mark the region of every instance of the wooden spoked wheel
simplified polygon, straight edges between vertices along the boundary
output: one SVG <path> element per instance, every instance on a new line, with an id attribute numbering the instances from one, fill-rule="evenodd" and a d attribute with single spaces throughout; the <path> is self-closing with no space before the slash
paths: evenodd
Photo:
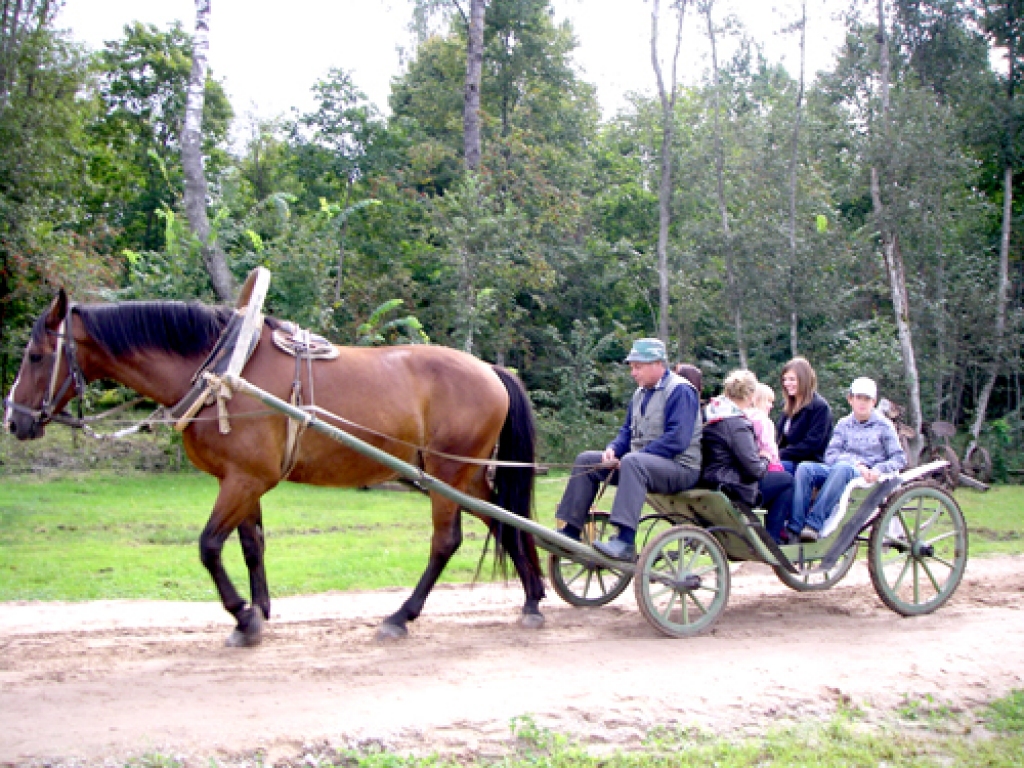
<path id="1" fill-rule="evenodd" d="M 950 446 L 939 446 L 932 449 L 929 456 L 930 460 L 942 460 L 947 461 L 949 465 L 941 470 L 938 474 L 943 485 L 950 490 L 954 489 L 958 486 L 961 469 L 961 463 L 955 451 Z"/>
<path id="2" fill-rule="evenodd" d="M 581 562 L 552 553 L 549 557 L 549 570 L 551 585 L 557 594 L 569 604 L 579 607 L 592 607 L 605 605 L 620 595 L 627 587 L 632 577 L 631 573 L 594 564 Z M 589 545 L 597 541 L 605 541 L 615 529 L 610 523 L 608 512 L 592 510 L 583 529 L 582 542 Z"/>
<path id="3" fill-rule="evenodd" d="M 692 637 L 706 631 L 717 621 L 728 600 L 730 588 L 730 574 L 727 557 L 718 541 L 704 529 L 682 524 L 662 532 L 647 543 L 639 557 L 634 584 L 634 588 L 639 609 L 650 624 L 663 634 L 676 638 Z"/>
<path id="4" fill-rule="evenodd" d="M 968 558 L 968 533 L 963 515 L 954 498 L 935 483 L 924 482 L 909 485 L 897 491 L 888 501 L 873 527 L 869 547 L 869 568 L 872 582 L 881 600 L 894 611 L 904 616 L 924 615 L 935 611 L 950 598 L 960 584 Z"/>
<path id="5" fill-rule="evenodd" d="M 985 448 L 975 445 L 967 453 L 964 458 L 963 466 L 966 473 L 973 478 L 983 483 L 987 483 L 991 480 L 992 474 L 992 462 L 990 454 Z"/>
<path id="6" fill-rule="evenodd" d="M 773 566 L 776 574 L 780 580 L 790 588 L 800 592 L 821 591 L 829 589 L 845 577 L 852 567 L 857 557 L 859 546 L 858 542 L 854 542 L 840 557 L 830 570 L 820 570 L 821 558 L 804 559 L 794 563 L 799 573 L 794 574 L 780 566 Z"/>

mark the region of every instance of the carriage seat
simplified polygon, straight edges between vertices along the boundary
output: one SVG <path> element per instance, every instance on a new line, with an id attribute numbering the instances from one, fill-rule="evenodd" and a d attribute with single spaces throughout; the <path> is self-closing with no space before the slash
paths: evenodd
<path id="1" fill-rule="evenodd" d="M 729 498 L 723 492 L 706 489 L 691 489 L 680 493 L 670 495 L 654 494 L 647 494 L 647 503 L 661 515 L 702 526 L 739 527 L 738 514 Z"/>
<path id="2" fill-rule="evenodd" d="M 845 518 L 848 510 L 851 498 L 857 490 L 871 488 L 879 483 L 898 476 L 901 485 L 925 477 L 931 476 L 941 472 L 950 463 L 943 460 L 937 460 L 921 466 L 898 473 L 892 473 L 880 476 L 875 483 L 868 483 L 860 477 L 856 477 L 849 482 L 842 495 L 836 509 L 825 521 L 820 532 L 821 537 L 825 538 L 832 534 Z"/>

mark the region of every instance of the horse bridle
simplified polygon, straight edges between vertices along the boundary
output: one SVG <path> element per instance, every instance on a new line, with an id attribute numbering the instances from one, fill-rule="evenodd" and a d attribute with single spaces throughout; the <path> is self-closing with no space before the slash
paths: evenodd
<path id="1" fill-rule="evenodd" d="M 54 360 L 46 396 L 38 409 L 33 409 L 15 402 L 8 397 L 3 401 L 4 409 L 29 415 L 37 426 L 43 426 L 52 421 L 70 426 L 78 426 L 80 421 L 64 411 L 53 413 L 54 404 L 62 400 L 70 388 L 74 386 L 75 396 L 80 404 L 85 387 L 85 378 L 77 359 L 77 346 L 68 322 L 72 315 L 74 304 L 69 303 L 64 317 L 56 331 L 46 331 L 56 336 L 56 348 L 53 356 Z M 65 360 L 67 372 L 59 388 L 57 381 L 62 353 Z"/>

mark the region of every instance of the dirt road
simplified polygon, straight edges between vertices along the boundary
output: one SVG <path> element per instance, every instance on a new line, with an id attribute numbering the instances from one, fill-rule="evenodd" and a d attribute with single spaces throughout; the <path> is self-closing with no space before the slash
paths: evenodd
<path id="1" fill-rule="evenodd" d="M 75 759 L 89 763 L 151 751 L 183 756 L 228 758 L 264 750 L 272 760 L 335 747 L 376 745 L 418 753 L 498 754 L 510 744 L 510 719 L 529 714 L 538 724 L 606 745 L 627 747 L 654 724 L 700 726 L 721 730 L 758 729 L 784 719 L 828 716 L 841 698 L 878 714 L 928 697 L 955 708 L 970 707 L 1024 685 L 1024 557 L 971 560 L 964 582 L 950 604 L 932 616 L 905 620 L 885 609 L 872 590 L 862 562 L 831 592 L 801 595 L 785 589 L 764 566 L 744 564 L 734 573 L 732 599 L 712 634 L 687 641 L 662 639 L 640 618 L 631 589 L 609 607 L 589 610 L 571 609 L 552 594 L 544 604 L 548 624 L 540 631 L 521 630 L 515 623 L 522 591 L 512 587 L 438 588 L 405 642 L 381 644 L 374 640 L 375 625 L 404 599 L 405 590 L 280 599 L 262 647 L 245 651 L 222 647 L 231 623 L 218 605 L 121 601 L 76 604 L 0 604 L 0 766 Z"/>

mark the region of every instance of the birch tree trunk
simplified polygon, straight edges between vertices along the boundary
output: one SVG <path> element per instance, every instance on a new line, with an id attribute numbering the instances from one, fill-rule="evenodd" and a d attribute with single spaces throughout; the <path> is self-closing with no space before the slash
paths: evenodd
<path id="1" fill-rule="evenodd" d="M 705 0 L 702 6 L 707 22 L 707 30 L 711 47 L 712 59 L 712 80 L 714 104 L 714 146 L 716 170 L 716 188 L 718 205 L 722 228 L 723 256 L 725 266 L 730 308 L 732 314 L 740 367 L 744 369 L 748 367 L 748 358 L 743 326 L 742 304 L 738 289 L 738 279 L 732 253 L 732 241 L 724 185 L 724 153 L 721 131 L 719 74 L 717 58 L 716 35 L 712 18 L 714 0 Z"/>
<path id="2" fill-rule="evenodd" d="M 1004 184 L 1004 199 L 999 259 L 994 351 L 988 372 L 988 378 L 978 398 L 974 422 L 971 428 L 972 439 L 967 450 L 969 452 L 976 446 L 987 415 L 988 404 L 1002 365 L 1004 353 L 1003 345 L 1006 327 L 1007 306 L 1009 298 L 1009 253 L 1012 230 L 1013 200 L 1013 157 L 1012 146 L 1016 133 L 1014 107 L 1018 33 L 1017 28 L 1019 18 L 1014 12 L 1015 3 L 1006 3 L 1006 33 L 1008 70 L 1007 77 L 1007 123 L 1005 131 Z"/>
<path id="3" fill-rule="evenodd" d="M 193 42 L 193 59 L 186 102 L 184 127 L 181 152 L 184 175 L 184 198 L 185 212 L 192 232 L 199 242 L 203 261 L 218 299 L 223 302 L 234 301 L 234 283 L 223 252 L 218 245 L 215 237 L 211 238 L 211 229 L 206 208 L 207 189 L 202 152 L 202 119 L 205 95 L 204 89 L 208 67 L 207 59 L 209 46 L 209 19 L 211 0 L 196 0 L 196 24 Z"/>
<path id="4" fill-rule="evenodd" d="M 669 342 L 668 320 L 669 316 L 669 286 L 667 256 L 667 247 L 671 217 L 671 207 L 673 187 L 673 166 L 672 149 L 674 134 L 674 111 L 677 95 L 677 68 L 686 0 L 677 0 L 678 19 L 669 90 L 666 92 L 657 46 L 660 0 L 654 0 L 652 9 L 651 58 L 656 78 L 662 111 L 662 131 L 659 194 L 659 227 L 657 249 L 659 284 L 659 305 L 658 336 L 667 346 Z"/>
<path id="5" fill-rule="evenodd" d="M 467 39 L 467 63 L 464 90 L 464 150 L 465 166 L 467 170 L 474 171 L 479 168 L 481 156 L 480 121 L 480 107 L 485 16 L 486 0 L 471 0 Z"/>
<path id="6" fill-rule="evenodd" d="M 799 139 L 800 135 L 805 82 L 806 26 L 806 0 L 801 3 L 800 40 L 800 64 L 799 81 L 793 130 L 789 171 L 789 233 L 790 255 L 788 267 L 787 284 L 789 299 L 790 340 L 791 357 L 798 356 L 799 328 L 799 317 L 797 305 L 797 250 L 796 223 Z"/>
<path id="7" fill-rule="evenodd" d="M 976 407 L 975 419 L 971 429 L 972 439 L 967 451 L 971 451 L 977 444 L 987 413 L 988 404 L 1002 365 L 1004 352 L 1003 343 L 1005 334 L 1007 307 L 1009 295 L 1009 252 L 1012 222 L 1013 170 L 1009 162 L 1004 169 L 1004 201 L 999 261 L 995 333 L 995 347 L 993 357 L 988 370 L 988 378 L 979 395 Z M 1012 86 L 1012 63 L 1011 65 L 1011 90 Z"/>
<path id="8" fill-rule="evenodd" d="M 895 223 L 890 220 L 883 198 L 879 167 L 877 163 L 870 168 L 870 189 L 874 212 L 882 241 L 882 251 L 891 293 L 909 399 L 909 411 L 915 436 L 908 441 L 909 454 L 908 462 L 911 467 L 917 464 L 923 443 L 922 428 L 923 422 L 920 392 L 920 382 L 910 324 L 909 307 L 904 268 Z M 884 10 L 884 0 L 877 0 L 882 132 L 882 140 L 887 151 L 891 151 L 890 132 L 890 102 L 889 89 L 890 67 L 888 47 L 889 43 Z"/>

